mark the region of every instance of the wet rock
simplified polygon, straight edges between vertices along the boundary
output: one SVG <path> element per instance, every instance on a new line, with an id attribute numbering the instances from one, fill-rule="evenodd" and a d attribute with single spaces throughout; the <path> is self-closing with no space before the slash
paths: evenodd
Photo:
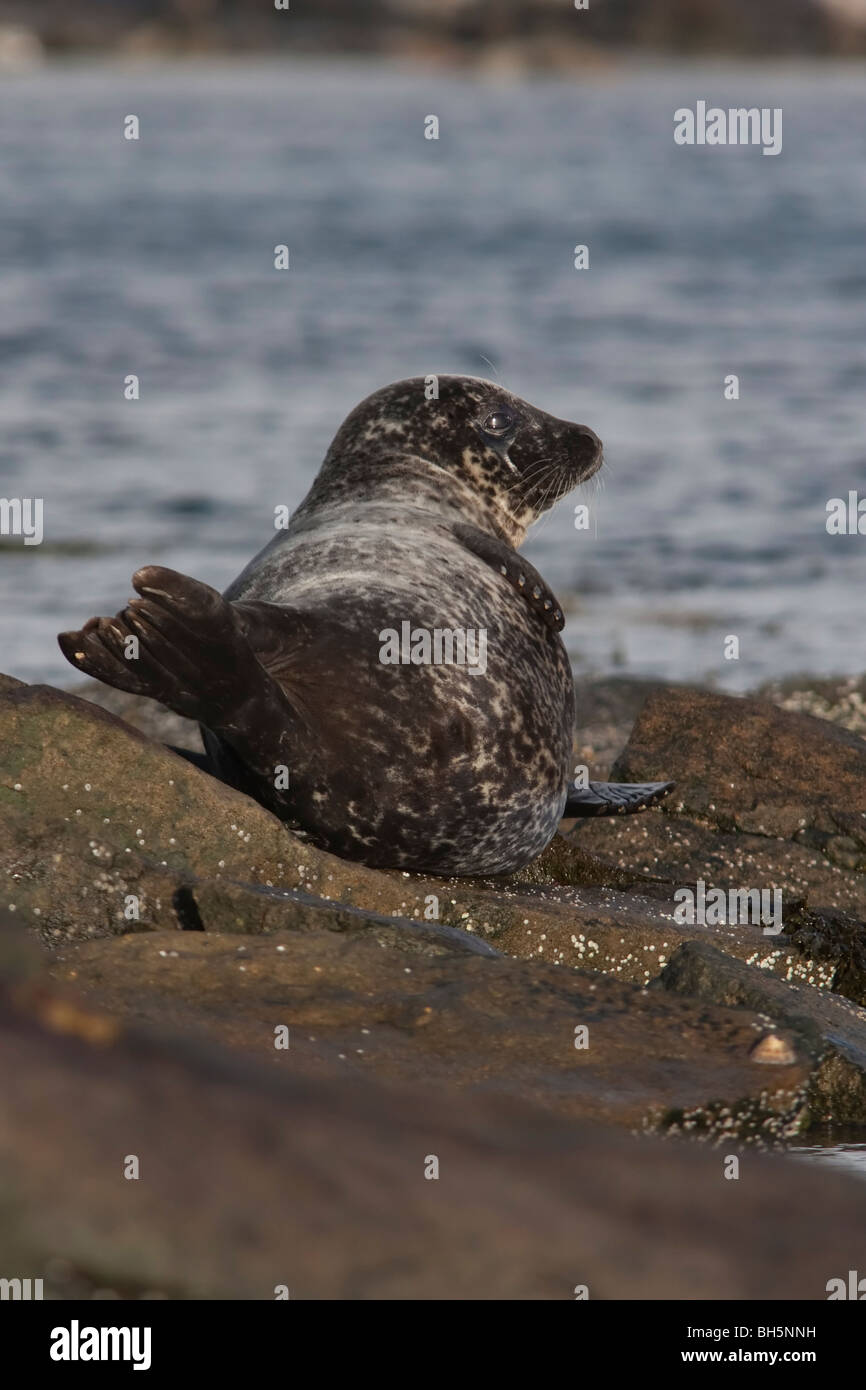
<path id="1" fill-rule="evenodd" d="M 785 910 L 784 940 L 791 943 L 799 953 L 801 965 L 810 961 L 814 971 L 801 969 L 796 973 L 808 983 L 820 985 L 826 982 L 829 988 L 861 1005 L 866 1005 L 866 923 L 857 920 L 849 915 L 825 911 L 809 912 L 803 904 L 794 903 Z M 827 975 L 832 968 L 832 974 L 827 982 Z"/>
<path id="2" fill-rule="evenodd" d="M 611 775 L 614 779 L 641 780 L 656 776 L 656 768 L 677 781 L 677 790 L 662 807 L 644 816 L 575 824 L 572 841 L 587 853 L 602 854 L 630 872 L 641 871 L 689 885 L 699 878 L 718 888 L 778 887 L 789 900 L 804 902 L 809 911 L 866 918 L 866 741 L 842 726 L 753 699 L 739 699 L 706 692 L 675 688 L 651 694 Z"/>
<path id="3" fill-rule="evenodd" d="M 424 918 L 425 898 L 401 874 L 384 875 L 318 851 L 290 833 L 279 820 L 250 799 L 219 782 L 96 705 L 45 687 L 16 684 L 0 694 L 0 875 L 5 901 L 51 942 L 121 932 L 191 925 L 193 901 L 212 902 L 217 927 L 230 915 L 229 897 L 248 889 L 246 931 L 275 911 L 281 921 L 300 904 L 343 902 L 379 915 Z M 278 893 L 302 894 L 279 909 Z M 257 896 L 256 888 L 274 892 Z"/>
<path id="4" fill-rule="evenodd" d="M 499 884 L 588 887 L 634 888 L 646 894 L 669 898 L 672 880 L 659 875 L 630 871 L 601 855 L 589 853 L 579 842 L 561 834 L 556 836 L 546 850 L 517 874 L 500 877 Z"/>
<path id="5" fill-rule="evenodd" d="M 785 942 L 779 947 L 779 938 L 765 938 L 760 929 L 750 925 L 706 928 L 678 924 L 674 919 L 675 903 L 670 889 L 666 896 L 594 886 L 583 888 L 553 886 L 542 888 L 521 887 L 503 899 L 511 909 L 507 920 L 500 921 L 486 935 L 500 949 L 514 955 L 542 959 L 556 965 L 584 967 L 612 974 L 634 983 L 645 984 L 656 976 L 678 946 L 699 934 L 708 936 L 719 948 L 766 968 L 797 971 L 816 970 L 816 964 Z M 473 902 L 474 921 L 486 911 L 481 900 Z M 836 967 L 830 960 L 823 968 L 829 983 Z"/>
<path id="6" fill-rule="evenodd" d="M 335 858 L 303 842 L 256 802 L 220 783 L 98 705 L 55 690 L 15 682 L 0 693 L 0 882 L 5 903 L 50 943 L 129 932 L 167 929 L 260 932 L 328 925 L 338 930 L 382 928 L 383 919 L 414 919 L 430 937 L 439 928 L 455 927 L 485 935 L 516 924 L 518 911 L 501 892 L 398 873 L 383 873 Z"/>
<path id="7" fill-rule="evenodd" d="M 808 988 L 834 1015 L 786 1014 L 767 996 L 770 969 L 794 974 L 823 949 L 822 977 L 862 980 L 861 938 L 847 917 L 821 917 L 800 904 L 783 943 L 746 926 L 712 931 L 740 982 L 725 1002 L 709 1000 L 690 976 L 687 991 L 643 987 L 691 949 L 697 929 L 672 922 L 674 881 L 561 839 L 521 875 L 499 880 L 449 881 L 364 869 L 315 850 L 265 811 L 98 706 L 50 689 L 0 681 L 0 872 L 6 920 L 0 923 L 0 1262 L 45 1273 L 49 1292 L 81 1298 L 106 1287 L 126 1296 L 269 1297 L 282 1284 L 296 1297 L 570 1297 L 582 1283 L 597 1297 L 750 1297 L 772 1284 L 779 1297 L 825 1297 L 826 1282 L 849 1267 L 866 1194 L 858 1185 L 743 1155 L 750 1183 L 727 1183 L 722 1160 L 733 1147 L 771 1145 L 829 1116 L 862 1119 L 866 1104 L 855 1016 Z M 650 1129 L 711 1139 L 717 1156 L 594 1129 L 600 1121 L 623 1130 Z M 139 1157 L 147 1182 L 120 1181 L 128 1154 Z M 439 1182 L 424 1179 L 433 1157 L 443 1164 Z M 54 950 L 35 957 L 35 928 Z"/>
<path id="8" fill-rule="evenodd" d="M 544 960 L 560 966 L 595 969 L 643 985 L 655 977 L 679 945 L 696 938 L 710 942 L 720 950 L 779 977 L 839 992 L 858 1002 L 866 1002 L 866 927 L 851 916 L 825 911 L 809 912 L 801 898 L 784 900 L 782 932 L 769 935 L 757 924 L 688 925 L 678 920 L 675 881 L 616 868 L 600 856 L 570 852 L 571 842 L 556 840 L 534 864 L 511 879 L 478 882 L 454 881 L 446 887 L 455 921 L 486 936 L 496 947 L 513 955 Z M 648 823 L 661 813 L 654 811 L 639 819 Z M 611 831 L 622 823 L 612 819 Z"/>
<path id="9" fill-rule="evenodd" d="M 802 831 L 859 836 L 866 847 L 866 741 L 839 725 L 778 708 L 763 700 L 735 698 L 709 692 L 670 688 L 650 696 L 639 715 L 627 745 L 611 772 L 614 780 L 651 780 L 662 766 L 677 785 L 675 797 L 686 813 L 706 819 L 719 828 L 774 837 L 803 839 Z"/>
<path id="10" fill-rule="evenodd" d="M 183 717 L 154 700 L 114 689 L 94 680 L 89 680 L 73 687 L 68 693 L 95 704 L 122 719 L 125 723 L 161 743 L 202 754 L 203 746 L 198 724 Z"/>
<path id="11" fill-rule="evenodd" d="M 609 972 L 624 980 L 645 985 L 682 942 L 706 931 L 720 948 L 786 976 L 849 991 L 857 999 L 866 982 L 861 931 L 845 918 L 827 919 L 799 909 L 782 939 L 766 938 L 757 927 L 698 929 L 674 923 L 673 880 L 639 872 L 581 848 L 585 841 L 558 839 L 532 866 L 512 878 L 443 881 L 410 874 L 379 872 L 334 858 L 304 843 L 257 803 L 216 781 L 95 704 L 46 688 L 9 682 L 0 697 L 0 881 L 5 901 L 50 944 L 135 931 L 179 929 L 244 933 L 315 929 L 384 931 L 387 919 L 412 937 L 414 949 L 437 927 L 459 929 L 512 955 Z M 637 818 L 644 831 L 669 819 L 656 810 Z M 608 842 L 625 823 L 614 818 L 603 826 Z"/>
<path id="12" fill-rule="evenodd" d="M 364 937 L 409 954 L 439 955 L 450 952 L 493 957 L 501 954 L 484 939 L 437 922 L 420 921 L 400 916 L 387 917 L 346 904 L 337 903 L 303 892 L 282 892 L 235 882 L 189 879 L 173 893 L 172 904 L 181 931 L 247 935 L 270 935 L 279 931 L 361 933 Z"/>
<path id="13" fill-rule="evenodd" d="M 622 749 L 641 709 L 649 695 L 666 687 L 659 681 L 628 677 L 601 679 L 577 677 L 575 681 L 575 765 L 586 765 L 590 780 L 606 780 L 611 766 Z"/>
<path id="14" fill-rule="evenodd" d="M 761 1061 L 784 1059 L 788 1055 L 809 1055 L 816 1064 L 807 1086 L 805 1126 L 815 1127 L 826 1121 L 838 1125 L 863 1121 L 866 1111 L 866 1010 L 839 996 L 777 979 L 723 954 L 707 943 L 692 941 L 677 949 L 655 985 L 678 995 L 729 1007 L 744 1007 L 763 1016 L 776 1027 L 770 1034 L 787 1046 L 765 1046 Z M 779 1026 L 788 1030 L 785 1040 L 779 1036 Z"/>
<path id="15" fill-rule="evenodd" d="M 394 1088 L 338 1061 L 315 1072 L 295 1030 L 290 1048 L 261 1061 L 170 1031 L 167 1007 L 180 995 L 158 982 L 164 1004 L 158 1031 L 130 1022 L 56 983 L 7 981 L 0 988 L 0 1154 L 0 1267 L 45 1276 L 47 1296 L 85 1298 L 106 1289 L 122 1297 L 273 1298 L 281 1285 L 298 1298 L 574 1298 L 576 1286 L 586 1286 L 590 1298 L 731 1298 L 826 1299 L 826 1281 L 857 1267 L 866 1212 L 866 1184 L 784 1159 L 740 1154 L 740 1182 L 725 1178 L 731 1143 L 714 1152 L 674 1142 L 636 1138 L 554 1115 L 549 1108 L 489 1094 L 483 1086 L 447 1095 L 425 1083 Z M 155 937 L 131 937 L 76 946 L 78 956 L 129 952 L 129 971 L 109 969 L 133 991 L 133 967 L 145 968 L 144 998 L 162 967 L 206 981 L 206 949 L 214 951 L 214 981 L 229 968 L 224 939 L 165 937 L 202 953 L 185 967 L 180 957 L 143 958 Z M 224 995 L 225 1027 L 245 1026 L 253 1043 L 252 1002 L 237 970 L 230 998 Z M 313 988 L 312 959 L 299 950 L 296 1001 L 299 1010 L 326 1010 Z M 294 997 L 289 971 L 277 976 L 263 1014 L 280 1018 Z M 472 1042 L 431 1022 L 443 1058 Z M 418 1028 L 407 1020 L 410 990 L 401 1016 L 376 1030 L 400 1037 Z M 269 974 L 263 962 L 248 981 L 263 1002 Z M 355 960 L 328 985 L 332 1010 Z M 395 989 L 395 977 L 387 971 L 373 1008 Z M 520 1066 L 500 1011 L 499 1038 Z M 123 1180 L 132 1155 L 139 1163 L 139 1181 Z M 312 938 L 296 936 L 284 942 L 312 949 Z M 268 1051 L 265 1028 L 250 1051 Z M 683 1049 L 694 1048 L 701 1030 L 683 1039 Z M 336 939 L 343 952 L 361 942 Z"/>
<path id="16" fill-rule="evenodd" d="M 282 1066 L 274 1041 L 276 1027 L 290 1028 L 294 1067 L 319 1074 L 330 1066 L 356 1077 L 371 1075 L 408 1084 L 477 1089 L 532 1100 L 558 1113 L 639 1129 L 669 1112 L 687 1110 L 705 1115 L 705 1132 L 715 1134 L 728 1118 L 725 1135 L 769 1145 L 798 1131 L 814 1064 L 813 1052 L 799 1046 L 789 1066 L 777 1070 L 770 1087 L 749 1053 L 767 1026 L 753 1011 L 708 1007 L 588 972 L 558 970 L 548 964 L 446 951 L 407 954 L 397 941 L 319 931 L 239 938 L 212 934 L 157 933 L 65 946 L 51 966 L 56 980 L 74 981 L 91 1005 L 165 1029 L 196 1027 L 208 1036 Z"/>
<path id="17" fill-rule="evenodd" d="M 0 881 L 5 901 L 50 944 L 137 931 L 176 929 L 249 933 L 323 928 L 383 931 L 383 920 L 415 921 L 414 940 L 429 939 L 436 928 L 459 928 L 494 943 L 519 954 L 532 954 L 544 933 L 547 910 L 539 884 L 550 883 L 555 872 L 573 881 L 629 883 L 636 880 L 562 842 L 538 862 L 531 896 L 525 898 L 513 882 L 442 881 L 401 873 L 383 873 L 338 859 L 302 842 L 260 805 L 212 778 L 97 705 L 48 688 L 16 684 L 0 694 Z M 574 902 L 557 906 L 571 938 L 581 915 Z"/>

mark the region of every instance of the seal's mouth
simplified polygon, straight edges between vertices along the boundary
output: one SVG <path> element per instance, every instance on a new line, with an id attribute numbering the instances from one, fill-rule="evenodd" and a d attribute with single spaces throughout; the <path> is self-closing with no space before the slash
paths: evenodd
<path id="1" fill-rule="evenodd" d="M 555 465 L 542 472 L 536 471 L 532 484 L 526 491 L 525 500 L 537 515 L 543 514 L 569 494 L 577 487 L 592 478 L 601 468 L 604 460 L 602 441 L 591 431 L 582 426 L 580 437 L 572 448 L 564 451 Z"/>
<path id="2" fill-rule="evenodd" d="M 536 474 L 531 485 L 524 494 L 524 502 L 538 515 L 545 513 L 580 485 L 592 478 L 603 465 L 603 453 L 600 445 L 590 458 L 577 461 L 572 458 L 564 458 L 558 467 L 551 468 L 540 475 Z"/>

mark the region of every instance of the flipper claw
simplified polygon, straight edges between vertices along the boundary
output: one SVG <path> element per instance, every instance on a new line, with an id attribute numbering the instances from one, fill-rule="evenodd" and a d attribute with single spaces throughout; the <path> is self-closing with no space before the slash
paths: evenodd
<path id="1" fill-rule="evenodd" d="M 670 781 L 664 782 L 637 784 L 591 782 L 584 788 L 570 790 L 562 818 L 610 815 L 625 815 L 643 811 L 663 800 L 674 788 L 676 784 Z"/>

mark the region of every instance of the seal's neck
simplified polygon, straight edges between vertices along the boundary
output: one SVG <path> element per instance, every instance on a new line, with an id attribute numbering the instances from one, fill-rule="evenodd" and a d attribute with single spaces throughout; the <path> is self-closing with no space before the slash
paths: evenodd
<path id="1" fill-rule="evenodd" d="M 397 454 L 376 461 L 374 473 L 368 460 L 341 458 L 339 470 L 329 468 L 327 459 L 306 497 L 293 515 L 292 529 L 308 526 L 335 509 L 370 504 L 397 505 L 412 513 L 413 525 L 428 518 L 431 525 L 460 521 L 492 533 L 516 550 L 522 543 L 533 517 L 528 508 L 516 515 L 508 505 L 509 498 L 500 491 L 486 492 L 458 474 L 418 456 Z"/>

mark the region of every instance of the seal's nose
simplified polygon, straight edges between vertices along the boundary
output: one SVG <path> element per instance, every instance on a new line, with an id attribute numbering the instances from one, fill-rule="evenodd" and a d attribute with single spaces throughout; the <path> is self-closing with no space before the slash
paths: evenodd
<path id="1" fill-rule="evenodd" d="M 573 470 L 574 483 L 585 481 L 596 473 L 603 464 L 603 447 L 601 439 L 590 427 L 576 423 L 571 428 L 568 451 Z"/>

